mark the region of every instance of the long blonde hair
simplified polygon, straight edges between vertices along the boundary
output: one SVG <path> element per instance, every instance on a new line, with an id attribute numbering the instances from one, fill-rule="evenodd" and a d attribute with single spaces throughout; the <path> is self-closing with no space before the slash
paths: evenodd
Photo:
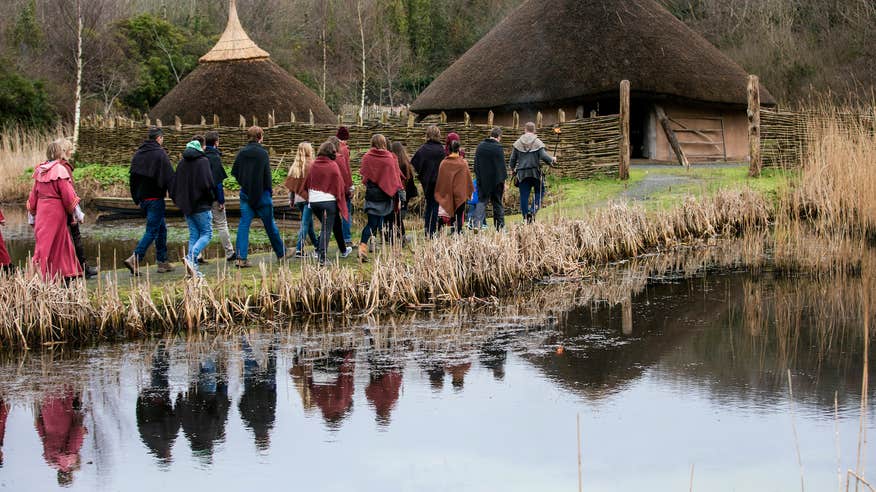
<path id="1" fill-rule="evenodd" d="M 299 144 L 294 162 L 290 167 L 288 173 L 288 177 L 297 179 L 304 178 L 307 167 L 314 159 L 314 153 L 312 145 L 308 142 L 303 142 Z"/>

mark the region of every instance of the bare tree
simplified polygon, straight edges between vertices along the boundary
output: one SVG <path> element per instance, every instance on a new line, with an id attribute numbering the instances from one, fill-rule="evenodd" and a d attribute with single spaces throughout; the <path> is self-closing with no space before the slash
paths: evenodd
<path id="1" fill-rule="evenodd" d="M 361 69 L 362 81 L 359 117 L 364 118 L 367 75 L 366 70 L 366 49 L 364 25 L 362 15 L 362 0 L 357 0 L 356 4 L 361 44 Z"/>
<path id="2" fill-rule="evenodd" d="M 78 144 L 81 116 L 82 88 L 83 58 L 82 44 L 83 30 L 82 7 L 81 0 L 76 0 L 77 16 L 77 36 L 76 69 L 75 109 L 74 110 L 74 125 L 73 142 L 74 146 Z"/>

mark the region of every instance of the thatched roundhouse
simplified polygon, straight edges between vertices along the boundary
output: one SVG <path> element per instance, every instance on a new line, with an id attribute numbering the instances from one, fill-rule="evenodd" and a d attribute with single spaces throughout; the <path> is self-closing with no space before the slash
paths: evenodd
<path id="1" fill-rule="evenodd" d="M 312 110 L 315 122 L 329 124 L 336 122 L 334 114 L 320 97 L 270 59 L 269 54 L 254 43 L 242 28 L 236 9 L 235 0 L 230 1 L 228 26 L 214 48 L 200 59 L 198 67 L 187 76 L 150 111 L 150 118 L 161 119 L 164 124 L 173 123 L 175 116 L 179 116 L 184 124 L 199 124 L 202 116 L 211 123 L 214 114 L 219 116 L 222 125 L 237 125 L 242 115 L 250 124 L 255 116 L 262 125 L 267 123 L 269 114 L 273 113 L 276 123 L 290 122 L 293 112 L 298 121 L 307 121 Z"/>
<path id="2" fill-rule="evenodd" d="M 484 123 L 490 110 L 494 111 L 496 124 L 511 124 L 513 111 L 519 112 L 521 122 L 535 120 L 537 112 L 542 112 L 544 125 L 555 123 L 560 108 L 568 119 L 587 117 L 594 110 L 603 115 L 619 112 L 619 84 L 622 79 L 631 82 L 631 156 L 664 161 L 674 159 L 668 140 L 657 120 L 657 106 L 665 110 L 686 154 L 694 161 L 716 158 L 745 159 L 748 155 L 747 124 L 747 72 L 653 0 L 527 0 L 446 70 L 416 100 L 411 109 L 421 117 L 444 112 L 453 120 L 460 120 L 467 111 L 475 122 Z M 765 89 L 761 90 L 761 102 L 769 106 L 776 102 Z"/>

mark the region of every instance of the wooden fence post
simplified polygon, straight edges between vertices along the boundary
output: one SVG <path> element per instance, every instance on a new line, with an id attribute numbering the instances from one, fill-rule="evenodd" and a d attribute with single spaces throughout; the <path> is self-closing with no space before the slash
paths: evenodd
<path id="1" fill-rule="evenodd" d="M 630 154 L 630 83 L 627 79 L 620 82 L 620 120 L 621 132 L 620 153 L 619 180 L 625 180 L 629 179 Z"/>
<path id="2" fill-rule="evenodd" d="M 414 128 L 415 122 L 415 117 L 413 113 L 408 113 L 407 126 L 409 128 Z"/>
<path id="3" fill-rule="evenodd" d="M 182 131 L 182 124 L 181 119 L 177 116 L 175 116 L 174 119 L 174 126 L 177 132 L 178 131 Z"/>
<path id="4" fill-rule="evenodd" d="M 447 122 L 447 116 L 445 112 L 443 111 L 442 111 L 439 116 L 440 120 L 439 120 L 441 124 L 446 124 Z"/>
<path id="5" fill-rule="evenodd" d="M 340 113 L 337 117 L 337 126 L 339 127 L 343 126 L 343 115 L 341 114 Z"/>
<path id="6" fill-rule="evenodd" d="M 464 112 L 464 127 L 469 127 L 471 123 L 471 118 L 468 112 Z"/>
<path id="7" fill-rule="evenodd" d="M 761 172 L 762 165 L 761 148 L 760 98 L 759 87 L 759 78 L 755 75 L 750 75 L 748 82 L 748 107 L 747 114 L 748 118 L 749 150 L 750 163 L 749 172 L 749 177 L 759 177 Z"/>
<path id="8" fill-rule="evenodd" d="M 161 119 L 156 119 L 156 127 L 161 128 L 162 128 L 163 125 Z"/>
<path id="9" fill-rule="evenodd" d="M 561 125 L 565 123 L 566 121 L 566 116 L 564 111 L 561 107 L 560 109 L 558 109 L 557 119 L 557 123 Z"/>
<path id="10" fill-rule="evenodd" d="M 313 126 L 315 123 L 315 117 L 313 112 L 312 109 L 310 109 L 308 110 L 309 114 L 309 125 Z"/>
<path id="11" fill-rule="evenodd" d="M 671 126 L 671 123 L 664 110 L 660 105 L 655 105 L 655 110 L 657 118 L 660 123 L 669 142 L 671 147 L 676 155 L 680 165 L 686 168 L 689 168 L 689 163 L 686 157 L 675 133 Z"/>
<path id="12" fill-rule="evenodd" d="M 220 125 L 220 119 L 218 115 L 214 113 L 213 118 L 213 126 L 215 127 L 219 127 Z"/>
<path id="13" fill-rule="evenodd" d="M 246 121 L 244 116 L 243 115 L 239 115 L 239 123 L 240 129 L 246 129 Z"/>
<path id="14" fill-rule="evenodd" d="M 519 115 L 517 111 L 514 111 L 512 117 L 512 125 L 513 129 L 517 130 L 519 127 Z"/>
<path id="15" fill-rule="evenodd" d="M 202 115 L 201 114 L 200 121 L 200 126 L 205 127 L 206 125 L 206 118 Z"/>
<path id="16" fill-rule="evenodd" d="M 488 113 L 487 120 L 487 125 L 492 128 L 494 125 L 494 114 L 492 110 L 491 109 Z"/>
<path id="17" fill-rule="evenodd" d="M 150 118 L 147 113 L 147 115 L 145 115 L 144 120 L 145 125 L 147 128 L 151 126 L 151 122 Z"/>
<path id="18" fill-rule="evenodd" d="M 536 127 L 540 129 L 543 125 L 543 115 L 541 111 L 538 111 L 536 117 Z"/>

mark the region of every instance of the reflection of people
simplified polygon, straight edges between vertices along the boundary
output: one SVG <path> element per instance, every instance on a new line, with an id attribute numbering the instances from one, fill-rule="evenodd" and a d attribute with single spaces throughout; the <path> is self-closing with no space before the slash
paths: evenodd
<path id="1" fill-rule="evenodd" d="M 492 370 L 494 379 L 501 382 L 504 378 L 505 372 L 505 366 L 510 336 L 508 333 L 501 333 L 490 337 L 480 349 L 480 361 L 482 365 L 488 369 Z"/>
<path id="2" fill-rule="evenodd" d="M 464 380 L 466 375 L 471 367 L 471 362 L 466 362 L 464 363 L 460 363 L 449 365 L 447 365 L 446 370 L 451 376 L 452 380 L 452 385 L 455 390 L 462 390 L 464 386 Z"/>
<path id="3" fill-rule="evenodd" d="M 274 425 L 276 406 L 276 352 L 273 345 L 268 348 L 268 359 L 263 368 L 253 355 L 252 349 L 245 339 L 243 343 L 244 365 L 244 390 L 239 402 L 239 412 L 247 427 L 254 431 L 256 447 L 260 450 L 267 450 L 270 444 L 270 431 Z"/>
<path id="4" fill-rule="evenodd" d="M 51 396 L 46 397 L 38 408 L 35 424 L 36 429 L 42 441 L 44 450 L 44 458 L 49 465 L 57 470 L 57 479 L 59 484 L 63 486 L 70 485 L 73 480 L 73 472 L 80 468 L 80 457 L 79 452 L 84 440 L 86 430 L 84 426 L 84 416 L 81 410 L 81 403 L 79 395 L 74 393 L 72 387 L 66 387 L 61 395 Z"/>
<path id="5" fill-rule="evenodd" d="M 208 462 L 212 461 L 212 456 L 214 444 L 224 439 L 224 429 L 231 401 L 228 395 L 228 387 L 223 371 L 212 357 L 208 357 L 200 364 L 197 378 L 191 381 L 188 390 L 185 395 L 178 395 L 176 405 L 177 412 L 180 417 L 182 428 L 190 443 L 193 453 Z"/>
<path id="6" fill-rule="evenodd" d="M 0 469 L 3 465 L 3 457 L 2 448 L 4 440 L 5 434 L 6 422 L 8 415 L 9 410 L 9 406 L 4 400 L 0 399 Z"/>
<path id="7" fill-rule="evenodd" d="M 366 398 L 373 404 L 376 411 L 376 420 L 380 425 L 388 426 L 390 422 L 390 415 L 393 408 L 399 397 L 403 377 L 402 372 L 399 368 L 384 369 L 376 368 L 372 368 L 369 383 L 365 390 Z"/>
<path id="8" fill-rule="evenodd" d="M 141 438 L 152 454 L 163 464 L 169 464 L 171 460 L 171 450 L 180 426 L 180 419 L 174 410 L 170 395 L 168 373 L 169 367 L 168 354 L 165 346 L 162 341 L 157 348 L 152 360 L 151 381 L 150 386 L 143 389 L 137 399 L 136 406 L 136 419 Z"/>
<path id="9" fill-rule="evenodd" d="M 428 376 L 430 386 L 433 391 L 438 392 L 443 389 L 445 373 L 443 363 L 438 361 L 433 361 L 431 362 L 426 362 L 421 366 Z"/>
<path id="10" fill-rule="evenodd" d="M 292 372 L 293 377 L 300 380 L 296 384 L 304 387 L 300 390 L 306 410 L 314 405 L 320 408 L 324 420 L 329 427 L 335 429 L 339 427 L 341 421 L 347 416 L 353 405 L 355 357 L 354 351 L 349 350 L 331 355 L 325 368 L 331 371 L 339 358 L 341 361 L 337 368 L 337 376 L 334 382 L 330 384 L 315 383 L 311 368 L 299 366 L 293 367 Z"/>

